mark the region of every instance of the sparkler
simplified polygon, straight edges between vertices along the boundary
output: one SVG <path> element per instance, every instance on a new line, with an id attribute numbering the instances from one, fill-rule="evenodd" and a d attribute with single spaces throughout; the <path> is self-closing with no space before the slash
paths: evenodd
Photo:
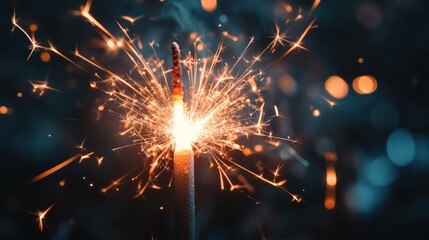
<path id="1" fill-rule="evenodd" d="M 282 164 L 274 170 L 266 169 L 252 170 L 239 164 L 226 154 L 231 150 L 248 151 L 238 140 L 243 137 L 258 136 L 266 138 L 268 143 L 277 148 L 283 140 L 295 142 L 288 137 L 276 137 L 266 130 L 267 123 L 264 119 L 265 102 L 261 92 L 261 84 L 268 84 L 263 71 L 255 68 L 265 54 L 273 53 L 280 48 L 286 48 L 279 59 L 283 59 L 295 49 L 307 49 L 301 45 L 304 38 L 313 26 L 313 20 L 293 42 L 286 33 L 281 31 L 278 24 L 272 41 L 258 54 L 249 57 L 249 53 L 255 41 L 252 37 L 240 55 L 235 57 L 233 62 L 221 58 L 226 38 L 236 42 L 239 38 L 224 32 L 216 50 L 213 53 L 196 33 L 190 34 L 194 45 L 194 53 L 189 52 L 184 59 L 180 59 L 180 51 L 178 45 L 173 42 L 173 70 L 166 70 L 163 59 L 159 59 L 155 50 L 156 42 L 149 43 L 154 54 L 147 57 L 140 53 L 141 45 L 140 39 L 131 37 L 127 28 L 117 23 L 124 36 L 120 37 L 115 36 L 95 18 L 90 13 L 91 4 L 89 0 L 76 14 L 85 18 L 95 27 L 104 43 L 106 50 L 119 50 L 132 65 L 128 75 L 123 76 L 97 62 L 94 57 L 88 57 L 76 49 L 72 58 L 58 51 L 51 42 L 45 45 L 38 42 L 33 33 L 29 34 L 19 24 L 14 14 L 12 21 L 13 27 L 22 31 L 31 44 L 31 53 L 41 49 L 56 54 L 86 72 L 91 72 L 88 68 L 93 68 L 97 70 L 94 81 L 90 83 L 91 87 L 99 89 L 107 94 L 109 100 L 117 109 L 109 112 L 121 120 L 123 130 L 120 134 L 132 137 L 132 143 L 112 149 L 116 150 L 139 145 L 146 159 L 142 172 L 130 171 L 102 189 L 102 193 L 119 186 L 126 178 L 138 183 L 135 197 L 142 196 L 148 188 L 160 188 L 157 184 L 160 175 L 170 171 L 171 159 L 174 165 L 174 182 L 176 222 L 176 233 L 184 238 L 194 238 L 195 217 L 194 192 L 194 154 L 208 156 L 212 166 L 218 170 L 221 189 L 251 189 L 248 182 L 236 173 L 241 170 L 253 177 L 278 188 L 291 195 L 292 200 L 300 202 L 301 198 L 289 192 L 284 186 L 287 180 L 281 179 L 278 172 Z M 32 181 L 38 181 L 80 158 L 79 162 L 85 159 L 94 158 L 100 165 L 103 158 L 92 153 L 74 156 L 43 173 L 35 177 Z M 41 95 L 46 90 L 53 90 L 46 81 L 33 86 Z M 185 77 L 188 88 L 183 92 L 181 64 L 185 67 Z M 141 18 L 121 17 L 133 24 Z M 84 68 L 81 64 L 77 64 L 73 57 L 90 65 Z M 286 147 L 301 161 L 305 161 L 291 148 Z M 197 53 L 205 51 L 208 56 L 201 58 Z M 232 176 L 237 176 L 238 184 L 233 180 Z M 319 1 L 315 1 L 312 10 L 316 7 Z M 168 79 L 172 75 L 173 85 Z M 278 117 L 278 107 L 274 107 Z"/>
<path id="2" fill-rule="evenodd" d="M 187 123 L 184 116 L 182 82 L 182 73 L 180 63 L 180 50 L 178 44 L 173 42 L 172 46 L 173 68 L 172 66 L 173 89 L 172 98 L 173 96 L 174 112 L 174 134 L 175 140 L 174 161 L 174 195 L 175 229 L 176 239 L 195 239 L 195 214 L 194 161 L 194 155 L 191 144 L 192 143 L 188 137 L 193 135 L 188 132 L 193 130 Z"/>

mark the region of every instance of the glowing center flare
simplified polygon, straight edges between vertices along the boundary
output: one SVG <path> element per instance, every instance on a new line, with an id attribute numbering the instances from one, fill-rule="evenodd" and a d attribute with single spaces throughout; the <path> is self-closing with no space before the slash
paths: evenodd
<path id="1" fill-rule="evenodd" d="M 197 140 L 203 127 L 203 121 L 193 122 L 189 121 L 186 117 L 184 111 L 183 103 L 181 102 L 177 103 L 177 101 L 174 105 L 174 120 L 173 118 L 174 126 L 173 135 L 175 141 L 176 149 L 191 148 L 192 143 Z"/>

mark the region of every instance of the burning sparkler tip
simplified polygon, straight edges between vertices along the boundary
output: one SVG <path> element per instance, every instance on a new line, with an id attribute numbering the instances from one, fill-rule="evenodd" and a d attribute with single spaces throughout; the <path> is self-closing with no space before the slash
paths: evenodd
<path id="1" fill-rule="evenodd" d="M 176 50 L 180 52 L 179 46 L 176 42 L 172 42 L 172 49 L 175 50 Z"/>
<path id="2" fill-rule="evenodd" d="M 180 64 L 180 50 L 179 45 L 175 42 L 173 42 L 171 46 L 172 52 L 172 59 L 173 67 L 172 65 L 173 75 L 173 102 L 182 101 L 183 97 L 182 86 L 183 85 L 182 80 L 182 72 Z"/>

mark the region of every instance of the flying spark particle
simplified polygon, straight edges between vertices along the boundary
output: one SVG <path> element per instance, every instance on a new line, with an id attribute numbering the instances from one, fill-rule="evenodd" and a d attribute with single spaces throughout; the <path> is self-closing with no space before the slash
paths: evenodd
<path id="1" fill-rule="evenodd" d="M 320 110 L 316 109 L 315 108 L 312 112 L 312 115 L 315 117 L 319 117 L 321 113 L 320 114 Z"/>
<path id="2" fill-rule="evenodd" d="M 64 187 L 66 183 L 65 180 L 61 180 L 59 183 L 60 188 L 61 187 Z"/>
<path id="3" fill-rule="evenodd" d="M 107 46 L 110 48 L 114 48 L 115 46 L 115 42 L 114 44 L 113 40 L 109 39 L 107 42 Z"/>
<path id="4" fill-rule="evenodd" d="M 33 87 L 32 92 L 34 93 L 38 92 L 38 95 L 41 96 L 45 93 L 46 90 L 51 90 L 60 92 L 58 91 L 60 90 L 50 87 L 48 84 L 47 80 L 43 80 L 45 81 L 29 81 L 29 82 L 32 86 Z"/>
<path id="5" fill-rule="evenodd" d="M 38 30 L 38 25 L 36 24 L 31 24 L 29 27 L 30 31 L 34 33 L 35 32 Z"/>
<path id="6" fill-rule="evenodd" d="M 254 149 L 256 152 L 262 152 L 263 150 L 263 146 L 258 144 L 258 145 L 255 146 Z"/>
<path id="7" fill-rule="evenodd" d="M 49 206 L 46 210 L 42 211 L 37 211 L 37 213 L 35 214 L 37 217 L 38 226 L 40 231 L 43 232 L 44 228 L 44 227 L 46 224 L 45 219 L 47 214 L 55 204 L 54 202 L 53 204 Z"/>
<path id="8" fill-rule="evenodd" d="M 287 13 L 291 13 L 293 11 L 293 7 L 289 4 L 285 3 L 284 6 L 284 8 Z"/>
<path id="9" fill-rule="evenodd" d="M 100 167 L 104 159 L 104 157 L 102 156 L 100 157 L 96 157 L 97 162 L 98 166 L 99 167 Z"/>
<path id="10" fill-rule="evenodd" d="M 68 165 L 73 162 L 79 158 L 79 155 L 77 154 L 72 157 L 55 166 L 48 170 L 42 173 L 31 179 L 31 182 L 36 182 L 52 174 Z"/>
<path id="11" fill-rule="evenodd" d="M 49 53 L 49 52 L 44 51 L 44 53 L 43 51 L 40 55 L 40 59 L 44 62 L 45 62 L 45 63 L 50 61 L 51 57 Z"/>
<path id="12" fill-rule="evenodd" d="M 336 102 L 333 101 L 325 97 L 322 97 L 323 100 L 329 105 L 331 109 L 336 105 Z"/>
<path id="13" fill-rule="evenodd" d="M 144 17 L 144 15 L 140 15 L 140 16 L 134 18 L 127 16 L 121 16 L 121 18 L 127 21 L 129 21 L 129 22 L 134 24 L 136 21 Z"/>

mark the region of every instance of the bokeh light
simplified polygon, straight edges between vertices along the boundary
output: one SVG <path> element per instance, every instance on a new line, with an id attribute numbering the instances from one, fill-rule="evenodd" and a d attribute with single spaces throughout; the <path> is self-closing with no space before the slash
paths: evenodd
<path id="1" fill-rule="evenodd" d="M 334 209 L 335 205 L 335 198 L 331 197 L 327 197 L 329 198 L 326 198 L 324 204 L 325 204 L 325 208 L 329 210 L 330 210 Z"/>
<path id="2" fill-rule="evenodd" d="M 51 58 L 50 54 L 47 52 L 42 52 L 40 55 L 40 59 L 44 62 L 49 62 Z"/>
<path id="3" fill-rule="evenodd" d="M 325 88 L 328 93 L 335 98 L 340 99 L 346 97 L 348 93 L 349 89 L 348 85 L 347 84 L 341 77 L 334 75 L 330 77 L 325 81 Z"/>
<path id="4" fill-rule="evenodd" d="M 388 155 L 390 160 L 396 165 L 401 167 L 405 166 L 411 163 L 415 156 L 415 152 L 416 148 L 414 140 L 410 133 L 404 129 L 396 129 L 389 135 L 386 146 Z"/>
<path id="5" fill-rule="evenodd" d="M 224 24 L 228 22 L 228 17 L 225 15 L 223 14 L 219 16 L 219 20 L 221 23 L 225 23 Z"/>
<path id="6" fill-rule="evenodd" d="M 372 3 L 363 3 L 357 8 L 356 15 L 357 21 L 365 28 L 371 30 L 375 29 L 380 26 L 383 17 L 378 6 L 376 4 Z"/>
<path id="7" fill-rule="evenodd" d="M 375 189 L 375 188 L 368 185 L 360 181 L 351 186 L 346 193 L 346 204 L 352 211 L 360 213 L 367 213 L 374 209 L 376 205 L 380 200 L 380 192 Z"/>
<path id="8" fill-rule="evenodd" d="M 334 170 L 332 169 L 328 169 L 327 173 L 327 177 L 326 181 L 329 186 L 335 186 L 337 183 L 337 178 Z"/>
<path id="9" fill-rule="evenodd" d="M 377 80 L 372 76 L 368 75 L 364 75 L 358 77 L 353 80 L 353 88 L 357 93 L 362 94 L 370 94 L 374 92 L 377 88 L 378 84 L 377 85 Z"/>
<path id="10" fill-rule="evenodd" d="M 212 11 L 216 10 L 217 4 L 217 0 L 201 0 L 201 4 L 203 9 L 207 12 L 214 12 Z"/>
<path id="11" fill-rule="evenodd" d="M 297 88 L 297 84 L 295 80 L 291 75 L 287 74 L 284 74 L 280 76 L 278 82 L 279 89 L 286 95 L 291 96 L 295 94 L 296 94 Z"/>
<path id="12" fill-rule="evenodd" d="M 364 169 L 364 174 L 366 178 L 369 182 L 375 186 L 379 187 L 383 187 L 388 185 L 392 183 L 395 179 L 397 176 L 397 171 L 395 166 L 385 157 L 378 157 L 370 162 Z"/>
<path id="13" fill-rule="evenodd" d="M 0 106 L 0 114 L 7 114 L 8 112 L 8 108 L 5 106 Z"/>
<path id="14" fill-rule="evenodd" d="M 312 115 L 315 117 L 319 117 L 321 114 L 319 109 L 315 109 L 312 111 Z"/>
<path id="15" fill-rule="evenodd" d="M 415 161 L 412 162 L 416 169 L 419 169 L 420 171 L 429 169 L 429 137 L 421 134 L 420 134 L 416 136 L 415 137 L 416 148 Z"/>

